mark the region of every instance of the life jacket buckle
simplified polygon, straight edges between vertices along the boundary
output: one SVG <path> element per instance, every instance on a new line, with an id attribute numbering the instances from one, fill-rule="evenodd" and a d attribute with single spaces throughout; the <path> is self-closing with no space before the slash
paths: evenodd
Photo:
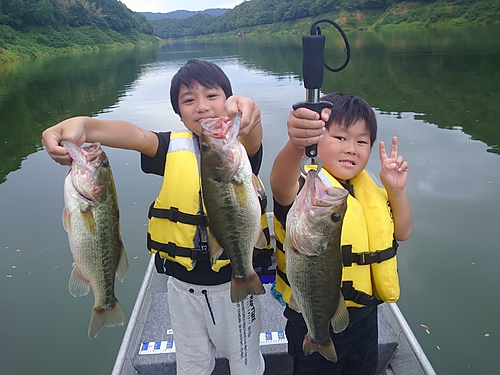
<path id="1" fill-rule="evenodd" d="M 353 253 L 354 256 L 355 254 L 358 258 L 359 259 L 355 262 L 359 265 L 364 265 L 376 263 L 380 263 L 381 261 L 378 252 L 366 252 L 362 253 L 358 253 L 358 254 Z"/>
<path id="2" fill-rule="evenodd" d="M 207 215 L 203 214 L 199 214 L 196 216 L 200 216 L 200 217 L 202 221 L 204 226 L 207 227 L 209 226 L 209 220 Z"/>
<path id="3" fill-rule="evenodd" d="M 209 260 L 209 254 L 208 245 L 200 244 L 200 247 L 195 249 L 191 249 L 190 259 L 194 260 Z"/>
<path id="4" fill-rule="evenodd" d="M 175 207 L 171 207 L 169 212 L 170 214 L 169 220 L 173 222 L 177 222 L 178 220 L 179 209 Z"/>

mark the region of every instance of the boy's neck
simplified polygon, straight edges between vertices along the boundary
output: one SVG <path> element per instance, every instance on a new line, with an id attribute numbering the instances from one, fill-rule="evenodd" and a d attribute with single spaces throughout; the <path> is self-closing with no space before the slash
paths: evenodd
<path id="1" fill-rule="evenodd" d="M 347 180 L 344 182 L 338 180 L 341 185 L 347 190 L 348 190 L 349 194 L 354 197 L 354 189 L 353 185 L 349 183 L 349 180 Z"/>

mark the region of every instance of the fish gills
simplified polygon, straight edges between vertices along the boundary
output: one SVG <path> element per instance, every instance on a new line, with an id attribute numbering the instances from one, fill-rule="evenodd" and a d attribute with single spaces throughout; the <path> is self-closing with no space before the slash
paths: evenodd
<path id="1" fill-rule="evenodd" d="M 336 333 L 341 332 L 346 328 L 349 322 L 349 315 L 341 291 L 342 265 L 340 241 L 342 224 L 347 206 L 347 190 L 325 185 L 317 175 L 315 170 L 310 170 L 307 174 L 305 183 L 289 211 L 286 222 L 285 254 L 287 275 L 292 291 L 289 307 L 301 313 L 306 323 L 308 330 L 303 342 L 303 349 L 305 356 L 317 351 L 327 359 L 336 362 L 337 355 L 329 334 L 329 323 Z"/>

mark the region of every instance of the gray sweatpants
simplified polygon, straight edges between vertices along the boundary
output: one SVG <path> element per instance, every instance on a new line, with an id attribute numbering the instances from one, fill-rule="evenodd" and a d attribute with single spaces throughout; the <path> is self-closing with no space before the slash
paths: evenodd
<path id="1" fill-rule="evenodd" d="M 167 284 L 168 288 L 168 300 L 176 352 L 177 370 L 178 375 L 210 375 L 215 365 L 215 355 L 217 350 L 229 360 L 231 375 L 262 375 L 264 371 L 264 360 L 259 348 L 259 340 L 262 327 L 260 300 L 258 296 L 249 296 L 244 301 L 237 303 L 232 303 L 230 299 L 230 283 L 213 286 L 204 286 L 189 284 L 169 276 Z"/>

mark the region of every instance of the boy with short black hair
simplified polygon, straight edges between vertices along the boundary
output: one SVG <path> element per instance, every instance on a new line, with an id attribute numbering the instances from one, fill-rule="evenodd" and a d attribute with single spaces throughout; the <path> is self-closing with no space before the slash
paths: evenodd
<path id="1" fill-rule="evenodd" d="M 333 104 L 331 111 L 327 109 L 320 115 L 304 107 L 291 111 L 287 124 L 290 138 L 276 158 L 271 173 L 270 179 L 274 202 L 275 226 L 277 245 L 277 267 L 276 290 L 281 293 L 286 303 L 290 299 L 291 289 L 286 276 L 286 267 L 283 247 L 285 236 L 286 216 L 304 182 L 300 169 L 300 161 L 307 146 L 318 144 L 318 155 L 322 160 L 322 168 L 318 173 L 323 181 L 333 186 L 343 187 L 349 191 L 347 207 L 342 229 L 341 244 L 343 263 L 342 291 L 351 317 L 349 325 L 343 332 L 335 334 L 330 326 L 330 335 L 337 351 L 338 361 L 333 363 L 316 352 L 309 355 L 304 355 L 302 343 L 308 330 L 301 314 L 286 306 L 284 314 L 287 319 L 286 334 L 288 341 L 288 350 L 294 360 L 294 374 L 357 375 L 374 375 L 377 366 L 378 349 L 377 305 L 383 302 L 395 302 L 399 296 L 399 289 L 396 258 L 397 241 L 404 241 L 410 236 L 412 229 L 412 217 L 406 190 L 408 163 L 397 151 L 397 137 L 393 138 L 389 157 L 387 156 L 384 143 L 379 143 L 379 153 L 382 166 L 379 178 L 386 189 L 379 187 L 365 170 L 376 137 L 377 123 L 373 109 L 360 97 L 333 92 L 320 98 Z"/>
<path id="2" fill-rule="evenodd" d="M 200 121 L 207 118 L 230 117 L 242 111 L 240 139 L 246 150 L 254 173 L 258 174 L 262 159 L 262 128 L 259 109 L 248 97 L 233 95 L 229 79 L 218 65 L 206 61 L 189 60 L 172 79 L 170 92 L 172 107 L 188 130 L 184 132 L 163 132 L 155 133 L 138 127 L 128 122 L 115 120 L 100 120 L 88 117 L 76 117 L 65 120 L 43 132 L 43 143 L 50 156 L 60 164 L 69 165 L 71 161 L 66 149 L 59 145 L 60 140 L 68 140 L 78 145 L 88 142 L 98 142 L 106 146 L 134 150 L 141 153 L 141 165 L 144 172 L 163 176 L 163 185 L 158 197 L 150 208 L 148 230 L 148 248 L 156 254 L 156 263 L 158 271 L 168 274 L 168 299 L 176 350 L 177 374 L 210 374 L 215 366 L 216 349 L 229 359 L 231 373 L 239 375 L 261 375 L 264 371 L 264 361 L 259 348 L 259 336 L 262 328 L 260 299 L 250 295 L 243 302 L 232 303 L 230 297 L 231 266 L 228 259 L 221 257 L 212 265 L 207 255 L 206 240 L 206 217 L 203 211 L 199 172 L 199 146 L 197 137 L 201 131 Z M 174 208 L 184 214 L 175 219 L 169 219 L 169 213 Z"/>

